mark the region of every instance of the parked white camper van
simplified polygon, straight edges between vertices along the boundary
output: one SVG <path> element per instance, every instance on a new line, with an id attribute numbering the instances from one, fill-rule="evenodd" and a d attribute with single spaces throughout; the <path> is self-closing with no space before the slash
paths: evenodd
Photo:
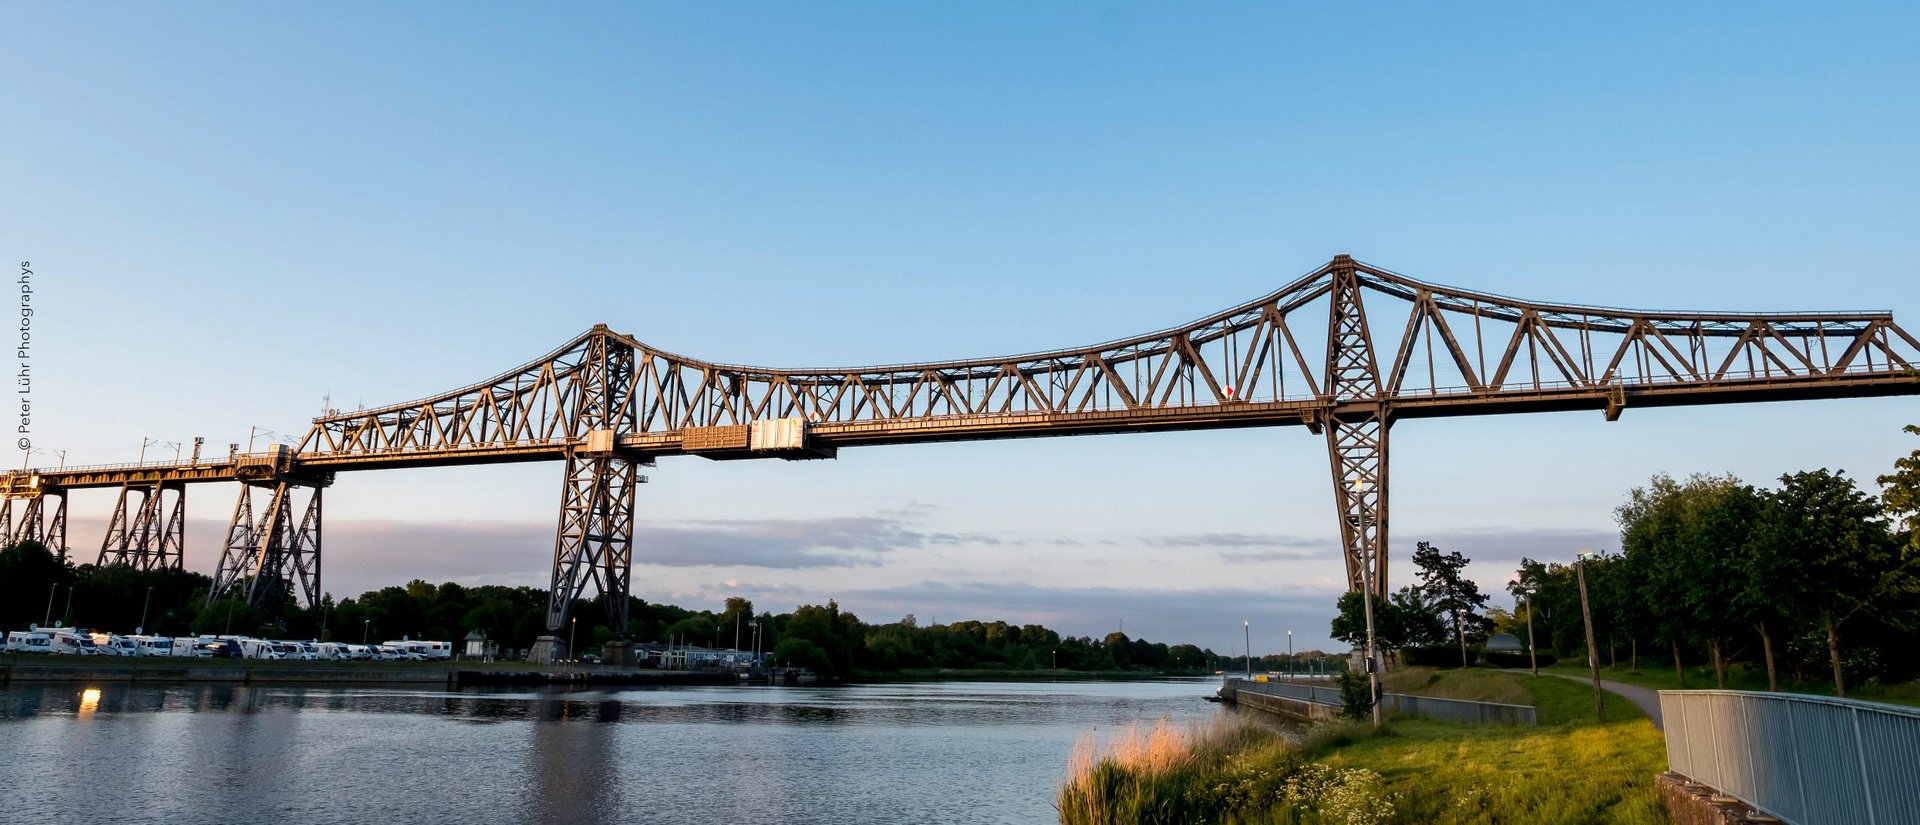
<path id="1" fill-rule="evenodd" d="M 89 656 L 100 655 L 92 637 L 88 633 L 71 628 L 55 628 L 49 631 L 51 652 L 58 655 L 74 655 Z"/>
<path id="2" fill-rule="evenodd" d="M 171 637 L 142 635 L 137 635 L 126 638 L 133 644 L 136 654 L 142 656 L 173 656 L 175 640 Z"/>
<path id="3" fill-rule="evenodd" d="M 48 632 L 37 629 L 24 631 L 13 631 L 8 633 L 5 650 L 11 653 L 28 653 L 51 654 L 51 638 Z"/>

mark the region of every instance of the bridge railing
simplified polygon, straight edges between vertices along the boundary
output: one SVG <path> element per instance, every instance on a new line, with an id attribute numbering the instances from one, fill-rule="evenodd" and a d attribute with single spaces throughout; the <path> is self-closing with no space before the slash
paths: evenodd
<path id="1" fill-rule="evenodd" d="M 1530 725 L 1538 724 L 1536 709 L 1530 706 L 1389 693 L 1382 695 L 1381 706 L 1386 713 L 1461 722 Z M 1238 677 L 1226 677 L 1226 687 L 1237 690 L 1298 699 L 1339 707 L 1342 703 L 1339 688 L 1298 682 L 1251 681 Z"/>
<path id="2" fill-rule="evenodd" d="M 1670 770 L 1736 798 L 1791 825 L 1920 825 L 1920 708 L 1815 696 L 1716 690 L 1660 691 Z"/>

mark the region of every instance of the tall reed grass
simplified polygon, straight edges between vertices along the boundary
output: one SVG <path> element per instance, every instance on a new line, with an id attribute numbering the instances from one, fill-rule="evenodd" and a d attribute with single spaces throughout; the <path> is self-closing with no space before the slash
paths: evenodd
<path id="1" fill-rule="evenodd" d="M 1295 742 L 1271 728 L 1228 717 L 1203 726 L 1176 726 L 1163 718 L 1147 728 L 1136 725 L 1102 738 L 1091 733 L 1080 740 L 1071 754 L 1068 776 L 1056 800 L 1062 824 L 1077 825 L 1096 823 L 1208 823 L 1265 822 L 1360 825 L 1387 821 L 1393 814 L 1392 798 L 1383 792 L 1377 775 L 1365 769 L 1328 767 L 1303 760 Z M 1307 739 L 1315 743 L 1348 741 L 1359 733 L 1350 725 L 1334 725 L 1309 731 Z"/>

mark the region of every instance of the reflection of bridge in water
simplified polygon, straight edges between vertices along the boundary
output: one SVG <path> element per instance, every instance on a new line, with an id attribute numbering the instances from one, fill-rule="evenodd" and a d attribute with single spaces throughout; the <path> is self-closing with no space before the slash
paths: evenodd
<path id="1" fill-rule="evenodd" d="M 1594 409 L 1614 420 L 1627 408 L 1920 393 L 1920 344 L 1885 313 L 1720 313 L 1652 312 L 1531 302 L 1423 283 L 1342 255 L 1269 296 L 1176 328 L 1096 345 L 1011 357 L 845 369 L 769 369 L 710 363 L 664 352 L 600 325 L 542 358 L 489 380 L 417 401 L 318 418 L 298 447 L 206 460 L 14 471 L 5 475 L 0 527 L 8 540 L 32 538 L 66 553 L 66 491 L 117 487 L 119 495 L 97 560 L 149 568 L 183 564 L 185 486 L 230 480 L 242 484 L 214 581 L 214 598 L 242 587 L 250 603 L 270 608 L 291 586 L 311 605 L 321 596 L 321 493 L 341 471 L 541 460 L 564 461 L 559 524 L 554 543 L 548 627 L 563 627 L 576 598 L 603 593 L 613 627 L 626 625 L 637 470 L 664 456 L 803 459 L 832 457 L 843 446 L 1299 424 L 1326 438 L 1350 587 L 1386 591 L 1388 431 L 1399 418 Z"/>

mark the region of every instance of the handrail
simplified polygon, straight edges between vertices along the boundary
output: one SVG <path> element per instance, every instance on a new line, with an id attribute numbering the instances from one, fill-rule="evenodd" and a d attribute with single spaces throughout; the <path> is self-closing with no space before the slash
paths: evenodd
<path id="1" fill-rule="evenodd" d="M 1660 697 L 1670 769 L 1793 825 L 1909 825 L 1920 823 L 1920 714 L 1919 708 L 1833 697 L 1722 690 L 1661 690 Z"/>

